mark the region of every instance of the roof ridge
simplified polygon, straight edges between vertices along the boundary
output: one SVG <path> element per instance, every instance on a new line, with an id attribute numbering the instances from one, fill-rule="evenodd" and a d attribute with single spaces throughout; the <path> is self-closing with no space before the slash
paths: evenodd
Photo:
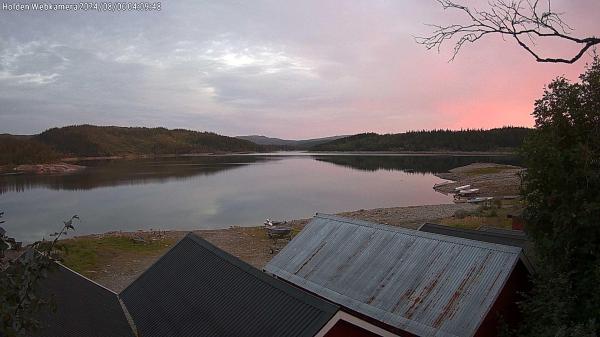
<path id="1" fill-rule="evenodd" d="M 324 312 L 331 313 L 335 313 L 339 308 L 339 306 L 307 292 L 287 283 L 277 279 L 218 247 L 194 233 L 190 231 L 184 238 L 188 238 L 192 240 L 197 244 L 206 249 L 216 256 L 262 282 L 266 283 L 270 286 L 284 292 L 302 302 Z"/>
<path id="2" fill-rule="evenodd" d="M 118 297 L 118 293 L 117 293 L 113 290 L 89 278 L 70 268 L 58 261 L 54 261 L 58 266 L 63 268 L 72 273 L 99 287 L 103 289 L 108 291 Z"/>
<path id="3" fill-rule="evenodd" d="M 133 280 L 123 289 L 118 293 L 119 297 L 129 288 L 137 281 L 143 277 L 148 271 L 164 258 L 166 254 L 167 254 L 173 249 L 182 243 L 185 238 L 192 233 L 191 231 L 182 238 L 178 240 L 176 244 L 175 244 L 169 249 L 165 252 L 159 257 L 149 266 Z"/>

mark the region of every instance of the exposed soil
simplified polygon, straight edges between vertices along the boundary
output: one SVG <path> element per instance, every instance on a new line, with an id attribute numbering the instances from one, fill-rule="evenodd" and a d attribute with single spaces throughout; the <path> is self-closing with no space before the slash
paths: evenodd
<path id="1" fill-rule="evenodd" d="M 446 173 L 435 174 L 440 178 L 454 181 L 449 183 L 435 186 L 436 190 L 443 193 L 452 193 L 456 187 L 467 185 L 471 185 L 471 188 L 475 188 L 479 189 L 477 195 L 480 196 L 502 197 L 519 195 L 519 190 L 521 182 L 520 174 L 526 169 L 517 166 L 496 164 L 492 163 L 474 163 L 469 165 L 453 169 Z"/>
<path id="2" fill-rule="evenodd" d="M 142 237 L 145 241 L 160 240 L 165 243 L 160 249 L 149 253 L 140 254 L 133 251 L 114 256 L 106 257 L 98 268 L 91 270 L 79 271 L 97 282 L 117 292 L 121 291 L 163 254 L 177 241 L 188 232 L 177 231 L 157 232 L 139 232 L 127 233 L 116 232 L 91 236 L 100 238 L 107 235 L 135 237 Z M 285 247 L 285 242 L 279 241 L 275 244 L 267 236 L 262 227 L 232 227 L 227 229 L 209 230 L 199 230 L 194 232 L 220 248 L 260 269 L 275 255 L 270 252 L 272 248 L 276 250 Z M 455 205 L 436 205 L 405 207 L 385 208 L 338 213 L 342 216 L 409 228 L 414 228 L 427 221 L 437 221 L 443 218 L 452 217 L 457 210 L 474 210 L 475 206 L 468 204 L 459 204 Z M 287 221 L 296 234 L 308 223 L 309 219 Z"/>
<path id="3" fill-rule="evenodd" d="M 64 174 L 73 173 L 85 169 L 85 166 L 71 164 L 65 163 L 54 163 L 50 164 L 37 164 L 19 165 L 15 167 L 11 168 L 5 167 L 5 173 L 34 174 Z"/>

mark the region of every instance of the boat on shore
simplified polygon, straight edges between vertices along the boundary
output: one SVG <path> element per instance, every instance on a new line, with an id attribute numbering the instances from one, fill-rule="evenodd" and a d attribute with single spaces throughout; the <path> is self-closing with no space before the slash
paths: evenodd
<path id="1" fill-rule="evenodd" d="M 493 197 L 478 197 L 474 198 L 471 198 L 466 200 L 467 203 L 480 203 L 490 201 L 494 199 Z"/>
<path id="2" fill-rule="evenodd" d="M 471 188 L 469 189 L 462 189 L 458 191 L 458 194 L 463 196 L 465 195 L 469 195 L 474 194 L 480 191 L 479 190 L 478 188 Z"/>

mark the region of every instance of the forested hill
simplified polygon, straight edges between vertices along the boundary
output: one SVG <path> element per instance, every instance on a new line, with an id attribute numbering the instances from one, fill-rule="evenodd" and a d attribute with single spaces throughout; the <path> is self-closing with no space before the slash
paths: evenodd
<path id="1" fill-rule="evenodd" d="M 342 138 L 347 137 L 347 135 L 343 135 L 320 138 L 307 139 L 301 140 L 292 140 L 268 137 L 259 135 L 252 135 L 248 136 L 239 136 L 235 138 L 247 140 L 260 145 L 269 145 L 277 147 L 283 150 L 306 150 L 311 148 L 317 145 L 338 139 Z"/>
<path id="2" fill-rule="evenodd" d="M 107 126 L 79 125 L 59 128 L 53 128 L 36 135 L 27 137 L 6 135 L 0 135 L 0 164 L 14 164 L 47 162 L 57 158 L 70 156 L 85 157 L 138 155 L 178 154 L 262 151 L 264 147 L 245 140 L 224 136 L 209 132 L 201 132 L 179 129 L 171 130 L 164 128 L 125 127 Z"/>
<path id="3" fill-rule="evenodd" d="M 524 139 L 533 129 L 518 127 L 504 127 L 487 130 L 466 130 L 454 131 L 448 130 L 414 131 L 404 133 L 379 135 L 375 133 L 364 133 L 336 140 L 315 146 L 310 150 L 321 151 L 467 151 L 513 151 L 522 144 Z"/>

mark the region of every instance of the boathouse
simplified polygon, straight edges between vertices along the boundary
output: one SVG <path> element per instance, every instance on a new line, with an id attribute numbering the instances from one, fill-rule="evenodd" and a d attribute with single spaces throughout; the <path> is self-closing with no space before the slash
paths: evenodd
<path id="1" fill-rule="evenodd" d="M 341 309 L 401 336 L 428 336 L 445 337 L 494 336 L 498 333 L 499 318 L 509 324 L 515 324 L 519 320 L 516 303 L 520 298 L 520 292 L 528 288 L 528 263 L 519 247 L 376 224 L 324 214 L 317 214 L 312 220 L 264 269 L 268 273 L 339 305 Z"/>

